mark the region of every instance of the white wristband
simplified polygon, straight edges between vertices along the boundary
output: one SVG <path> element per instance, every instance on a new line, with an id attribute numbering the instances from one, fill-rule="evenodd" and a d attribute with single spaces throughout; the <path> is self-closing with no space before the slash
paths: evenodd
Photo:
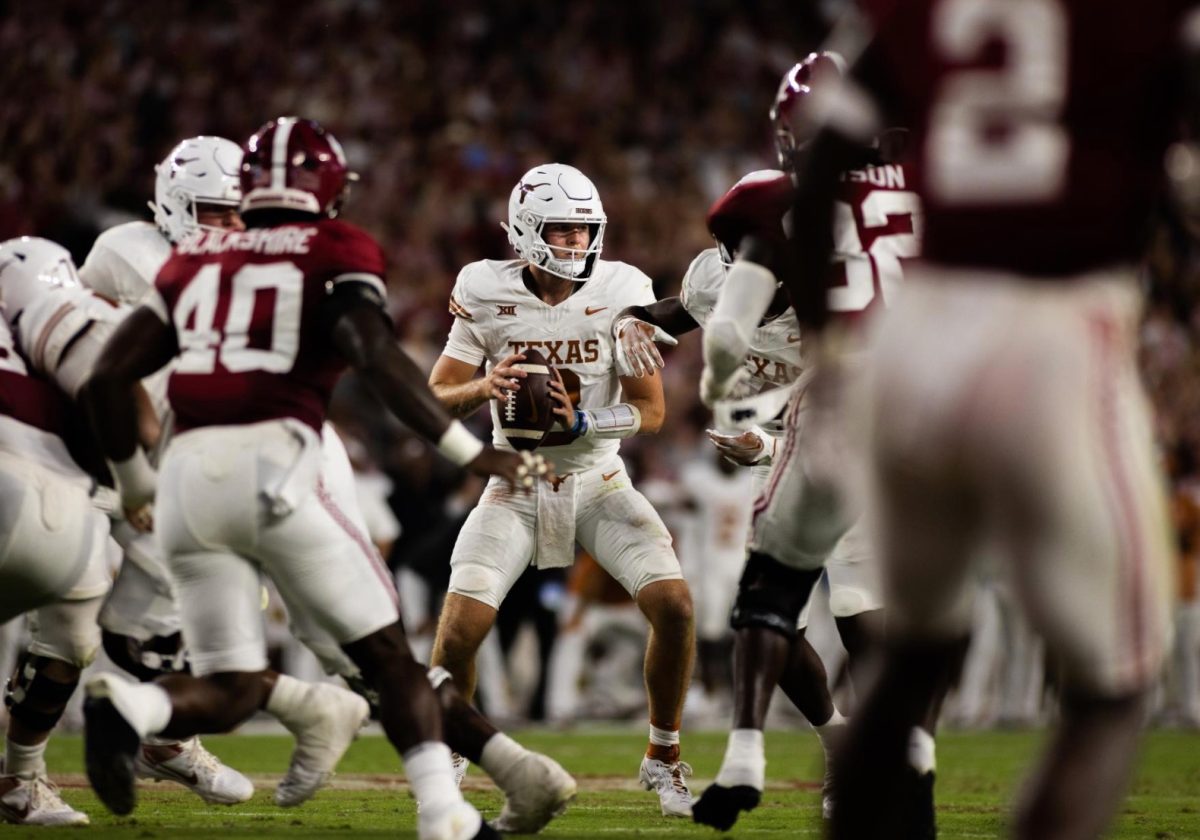
<path id="1" fill-rule="evenodd" d="M 474 460 L 483 450 L 484 444 L 460 422 L 456 420 L 450 424 L 437 443 L 437 448 L 441 454 L 458 466 L 464 466 Z"/>
<path id="2" fill-rule="evenodd" d="M 623 403 L 604 408 L 581 410 L 584 417 L 579 434 L 582 438 L 623 439 L 636 435 L 640 429 L 641 421 L 640 412 L 637 407 L 627 403 Z"/>
<path id="3" fill-rule="evenodd" d="M 131 509 L 138 508 L 154 499 L 156 487 L 156 473 L 150 464 L 144 451 L 138 446 L 131 457 L 121 462 L 109 462 L 116 481 L 123 505 Z"/>

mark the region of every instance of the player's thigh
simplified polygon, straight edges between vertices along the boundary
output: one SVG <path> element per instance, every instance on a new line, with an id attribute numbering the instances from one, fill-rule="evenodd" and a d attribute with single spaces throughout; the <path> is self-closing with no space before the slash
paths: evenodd
<path id="1" fill-rule="evenodd" d="M 1163 479 L 1157 464 L 1149 415 L 1134 365 L 1132 346 L 1080 319 L 1074 342 L 1065 347 L 1062 322 L 1046 334 L 1047 347 L 1056 342 L 1060 358 L 1077 353 L 1080 362 L 1075 369 L 1063 364 L 1063 375 L 1048 382 L 1036 405 L 1041 413 L 1042 441 L 1030 430 L 1025 443 L 1032 451 L 1012 478 L 1017 486 L 1003 496 L 1004 533 L 1016 564 L 1017 592 L 1032 622 L 1064 665 L 1067 680 L 1086 690 L 1113 695 L 1139 690 L 1155 679 L 1168 646 L 1172 581 L 1170 571 L 1173 553 Z"/>
<path id="2" fill-rule="evenodd" d="M 153 534 L 140 534 L 123 523 L 114 526 L 114 536 L 124 551 L 120 568 L 100 615 L 100 625 L 111 632 L 145 641 L 156 636 L 170 636 L 181 630 L 180 617 L 173 586 L 165 564 L 162 559 L 157 537 Z"/>
<path id="3" fill-rule="evenodd" d="M 90 591 L 77 593 L 82 596 L 101 593 L 107 589 L 107 578 L 98 574 L 90 566 L 102 557 L 108 521 L 92 508 L 89 496 L 82 487 L 62 480 L 49 471 L 6 455 L 0 459 L 0 623 L 30 609 L 67 595 L 80 586 Z"/>
<path id="4" fill-rule="evenodd" d="M 245 558 L 227 551 L 200 551 L 173 553 L 168 560 L 178 596 L 183 637 L 188 650 L 190 667 L 195 675 L 202 676 L 214 673 L 260 671 L 267 667 L 265 630 L 262 610 L 261 577 L 257 565 Z"/>
<path id="5" fill-rule="evenodd" d="M 101 594 L 87 598 L 59 601 L 42 607 L 30 613 L 29 624 L 31 639 L 29 650 L 32 654 L 60 660 L 82 669 L 92 662 L 101 645 L 101 635 L 97 619 L 105 597 Z"/>
<path id="6" fill-rule="evenodd" d="M 755 503 L 751 532 L 750 546 L 752 550 L 768 555 L 785 566 L 798 569 L 820 569 L 852 522 L 844 502 L 842 490 L 835 482 L 813 479 L 805 467 L 804 448 L 817 445 L 815 441 L 804 439 L 802 435 L 789 435 L 783 453 Z"/>
<path id="7" fill-rule="evenodd" d="M 314 489 L 304 496 L 298 508 L 285 517 L 268 519 L 261 529 L 254 555 L 262 564 L 263 570 L 275 583 L 290 613 L 323 630 L 339 644 L 355 641 L 398 620 L 398 598 L 391 575 L 366 534 L 319 478 Z"/>
<path id="8" fill-rule="evenodd" d="M 535 510 L 537 498 L 532 494 L 527 497 L 509 494 L 496 503 L 486 503 L 487 493 L 484 501 L 470 513 L 457 538 L 451 557 L 451 572 L 448 591 L 483 603 L 495 609 L 499 607 L 513 585 L 529 566 L 534 556 L 536 540 Z"/>
<path id="9" fill-rule="evenodd" d="M 846 618 L 883 607 L 882 583 L 880 577 L 878 550 L 871 534 L 865 517 L 860 517 L 845 534 L 835 547 L 826 565 L 825 570 L 829 585 L 830 611 L 835 618 Z"/>
<path id="10" fill-rule="evenodd" d="M 671 536 L 658 514 L 648 500 L 625 480 L 627 485 L 619 489 L 591 488 L 586 484 L 581 487 L 576 532 L 577 542 L 615 579 L 635 598 L 645 586 L 659 581 L 682 579 L 681 567 L 673 549 Z"/>

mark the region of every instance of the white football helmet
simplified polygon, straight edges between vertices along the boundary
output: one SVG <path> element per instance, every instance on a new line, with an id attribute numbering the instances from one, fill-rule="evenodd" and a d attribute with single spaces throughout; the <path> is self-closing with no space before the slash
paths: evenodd
<path id="1" fill-rule="evenodd" d="M 196 204 L 209 204 L 232 207 L 239 207 L 242 194 L 239 179 L 242 151 L 239 145 L 225 138 L 210 136 L 198 136 L 181 141 L 156 168 L 155 200 L 148 204 L 154 212 L 155 223 L 172 243 L 178 242 L 189 233 L 199 228 L 196 211 Z"/>
<path id="2" fill-rule="evenodd" d="M 81 287 L 71 255 L 65 248 L 47 239 L 36 237 L 21 237 L 0 243 L 0 314 L 12 326 L 26 307 L 41 297 L 49 287 Z"/>
<path id="3" fill-rule="evenodd" d="M 606 217 L 597 191 L 593 183 L 578 169 L 564 164 L 552 163 L 533 168 L 522 177 L 511 193 L 508 208 L 508 223 L 504 226 L 510 242 L 519 257 L 554 275 L 576 281 L 584 281 L 590 276 L 595 260 L 602 251 Z M 544 224 L 556 222 L 588 223 L 590 234 L 587 250 L 556 249 L 560 252 L 569 251 L 565 257 L 555 255 L 542 236 Z"/>

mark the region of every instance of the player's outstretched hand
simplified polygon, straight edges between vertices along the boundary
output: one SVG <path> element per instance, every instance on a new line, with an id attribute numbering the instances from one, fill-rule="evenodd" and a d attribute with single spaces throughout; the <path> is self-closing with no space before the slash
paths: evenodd
<path id="1" fill-rule="evenodd" d="M 723 456 L 734 463 L 745 466 L 754 465 L 774 455 L 775 441 L 756 427 L 745 431 L 726 434 L 712 429 L 706 430 L 708 437 Z"/>
<path id="2" fill-rule="evenodd" d="M 552 463 L 546 460 L 541 454 L 525 451 L 515 453 L 498 450 L 486 444 L 479 455 L 465 466 L 474 474 L 483 476 L 496 475 L 502 477 L 512 489 L 528 493 L 534 489 L 537 481 L 542 479 L 551 480 L 554 476 Z"/>
<path id="3" fill-rule="evenodd" d="M 515 366 L 526 358 L 523 354 L 515 353 L 504 359 L 493 368 L 482 381 L 485 383 L 488 399 L 506 399 L 509 392 L 514 392 L 520 389 L 520 380 L 526 377 L 527 373 Z"/>
<path id="4" fill-rule="evenodd" d="M 640 377 L 653 374 L 655 370 L 664 368 L 664 361 L 655 342 L 659 342 L 673 346 L 679 344 L 676 339 L 657 326 L 635 318 L 627 317 L 616 324 L 614 328 L 617 341 L 617 365 L 619 374 Z"/>
<path id="5" fill-rule="evenodd" d="M 575 409 L 560 372 L 556 367 L 551 366 L 552 377 L 548 383 L 548 393 L 550 398 L 555 404 L 551 410 L 556 417 L 559 424 L 564 428 L 568 430 L 572 429 L 575 422 Z"/>
<path id="6" fill-rule="evenodd" d="M 136 530 L 142 533 L 150 533 L 153 529 L 153 503 L 147 503 L 135 508 L 124 508 L 125 520 Z"/>

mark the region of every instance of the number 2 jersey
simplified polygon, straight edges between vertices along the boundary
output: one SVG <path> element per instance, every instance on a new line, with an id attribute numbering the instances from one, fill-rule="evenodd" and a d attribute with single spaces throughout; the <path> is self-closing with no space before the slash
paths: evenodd
<path id="1" fill-rule="evenodd" d="M 157 276 L 155 291 L 145 301 L 176 333 L 180 357 L 168 383 L 168 396 L 180 431 L 203 426 L 253 423 L 293 417 L 320 432 L 332 390 L 346 363 L 330 340 L 330 295 L 343 283 L 364 284 L 383 306 L 385 262 L 380 246 L 362 230 L 339 220 L 326 219 L 232 232 L 201 230 L 182 241 Z"/>
<path id="2" fill-rule="evenodd" d="M 910 128 L 916 189 L 924 201 L 926 218 L 925 257 L 938 264 L 988 267 L 1034 276 L 1072 275 L 1141 258 L 1148 221 L 1162 183 L 1164 151 L 1174 131 L 1183 79 L 1182 47 L 1200 41 L 1193 0 L 1014 0 L 1005 3 L 976 0 L 869 0 L 863 3 L 874 37 L 830 114 L 834 129 L 862 143 L 887 124 Z"/>
<path id="3" fill-rule="evenodd" d="M 611 329 L 615 316 L 627 306 L 654 303 L 651 279 L 634 267 L 621 262 L 596 260 L 591 277 L 563 302 L 551 307 L 529 291 L 522 278 L 526 262 L 482 260 L 465 266 L 460 272 L 450 299 L 450 312 L 456 316 L 442 354 L 471 365 L 485 364 L 488 370 L 507 357 L 529 347 L 538 350 L 558 369 L 577 408 L 602 408 L 621 402 L 621 388 L 614 362 L 614 346 Z M 576 439 L 562 431 L 551 431 L 540 448 L 562 475 L 598 466 L 618 451 L 619 440 Z M 490 401 L 493 420 L 493 443 L 499 448 L 511 449 L 501 433 L 496 400 Z"/>

